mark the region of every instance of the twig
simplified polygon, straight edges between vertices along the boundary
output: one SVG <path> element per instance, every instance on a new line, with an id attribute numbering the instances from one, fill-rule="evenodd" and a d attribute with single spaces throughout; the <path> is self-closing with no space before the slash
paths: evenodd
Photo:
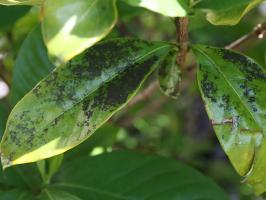
<path id="1" fill-rule="evenodd" d="M 176 30 L 177 36 L 176 40 L 180 47 L 179 54 L 178 52 L 177 59 L 177 64 L 181 71 L 183 71 L 185 65 L 185 61 L 188 47 L 188 26 L 189 20 L 188 22 L 188 17 L 185 17 L 181 18 L 176 18 L 175 21 Z"/>
<path id="2" fill-rule="evenodd" d="M 253 31 L 243 36 L 230 44 L 225 47 L 227 49 L 241 49 L 241 46 L 247 42 L 254 39 L 263 39 L 266 34 L 266 22 L 262 22 L 264 23 L 259 24 L 255 27 L 254 27 Z"/>

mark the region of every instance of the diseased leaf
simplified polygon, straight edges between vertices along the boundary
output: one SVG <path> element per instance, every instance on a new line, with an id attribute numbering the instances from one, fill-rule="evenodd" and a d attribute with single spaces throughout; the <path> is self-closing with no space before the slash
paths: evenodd
<path id="1" fill-rule="evenodd" d="M 266 176 L 265 141 L 264 136 L 266 128 L 266 111 L 265 107 L 266 95 L 266 75 L 265 70 L 249 58 L 235 52 L 223 49 L 198 45 L 194 47 L 194 51 L 198 59 L 199 64 L 198 71 L 198 80 L 204 102 L 205 102 L 208 114 L 211 120 L 218 138 L 222 146 L 235 168 L 239 174 L 246 177 L 246 181 L 252 185 L 257 193 L 261 193 L 266 191 L 266 184 L 265 180 Z"/>
<path id="2" fill-rule="evenodd" d="M 173 17 L 182 17 L 186 16 L 188 7 L 184 0 L 141 0 L 122 0 L 133 6 L 138 6 L 143 7 L 148 9 L 166 16 Z"/>
<path id="3" fill-rule="evenodd" d="M 41 4 L 43 0 L 0 0 L 0 4 L 5 5 L 36 5 Z"/>
<path id="4" fill-rule="evenodd" d="M 90 47 L 103 38 L 109 33 L 115 24 L 117 19 L 117 9 L 115 4 L 116 0 L 67 0 L 46 0 L 44 6 L 44 17 L 42 29 L 45 42 L 52 57 L 61 61 L 66 61 L 85 50 L 86 48 Z"/>
<path id="5" fill-rule="evenodd" d="M 155 68 L 172 47 L 172 45 L 161 42 L 156 43 L 151 43 L 134 39 L 115 39 L 100 44 L 92 48 L 77 56 L 66 64 L 57 68 L 47 77 L 43 80 L 17 104 L 11 113 L 8 120 L 6 130 L 1 143 L 1 148 L 2 162 L 5 167 L 12 165 L 23 163 L 32 162 L 60 154 L 76 146 L 86 139 L 116 112 L 123 107 L 136 92 L 144 80 Z"/>
<path id="6" fill-rule="evenodd" d="M 71 162 L 67 162 L 62 168 L 60 173 L 55 177 L 51 187 L 60 190 L 65 191 L 77 197 L 82 200 L 92 199 L 125 200 L 139 199 L 152 200 L 168 200 L 173 199 L 192 200 L 228 200 L 228 198 L 222 190 L 217 187 L 210 179 L 202 175 L 193 169 L 178 162 L 161 157 L 141 154 L 130 152 L 113 152 L 94 157 L 81 157 Z"/>
<path id="7" fill-rule="evenodd" d="M 14 105 L 28 92 L 43 78 L 51 72 L 54 67 L 48 58 L 47 50 L 42 39 L 41 26 L 37 25 L 29 34 L 23 43 L 18 54 L 13 70 L 13 78 L 12 83 L 11 96 L 12 104 Z"/>
<path id="8" fill-rule="evenodd" d="M 175 99 L 178 98 L 180 90 L 181 74 L 180 70 L 178 67 L 176 62 L 177 54 L 176 50 L 174 50 L 170 52 L 169 53 L 161 64 L 159 69 L 158 72 L 158 78 L 160 86 L 161 89 L 164 94 Z"/>
<path id="9" fill-rule="evenodd" d="M 207 20 L 211 22 L 212 24 L 217 25 L 235 25 L 240 21 L 242 17 L 246 14 L 252 9 L 262 2 L 264 0 L 228 0 L 224 1 L 216 0 L 202 0 L 194 7 L 199 8 L 205 10 L 207 13 Z"/>

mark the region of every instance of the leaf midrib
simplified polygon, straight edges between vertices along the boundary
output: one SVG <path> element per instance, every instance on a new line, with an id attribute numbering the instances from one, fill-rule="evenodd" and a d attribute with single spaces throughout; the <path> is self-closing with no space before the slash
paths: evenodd
<path id="1" fill-rule="evenodd" d="M 104 84 L 111 81 L 116 77 L 123 71 L 127 69 L 126 66 L 118 71 L 112 76 L 104 81 L 96 87 L 94 88 L 96 89 L 92 89 L 91 92 L 86 95 L 79 101 L 78 101 L 75 103 L 70 107 L 64 111 L 59 115 L 52 120 L 53 121 L 48 122 L 46 126 L 43 127 L 41 131 L 42 131 L 48 127 L 52 122 L 58 119 L 66 113 L 71 109 L 78 105 L 79 104 L 85 99 L 96 91 Z M 167 47 L 171 46 L 168 44 L 169 45 L 165 45 L 158 48 L 154 49 L 148 53 L 136 59 L 134 63 L 129 65 L 133 65 L 135 63 L 142 61 L 142 59 L 143 59 L 148 56 L 155 52 Z"/>

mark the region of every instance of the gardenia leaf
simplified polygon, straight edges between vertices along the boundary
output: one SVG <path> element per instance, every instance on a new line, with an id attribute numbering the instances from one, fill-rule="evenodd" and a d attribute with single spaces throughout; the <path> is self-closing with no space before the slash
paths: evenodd
<path id="1" fill-rule="evenodd" d="M 19 51 L 15 64 L 13 68 L 13 78 L 12 83 L 11 96 L 12 104 L 14 105 L 27 93 L 42 79 L 50 73 L 54 67 L 52 63 L 49 60 L 46 47 L 45 46 L 42 38 L 41 27 L 40 25 L 37 25 L 28 35 L 24 41 Z"/>
<path id="2" fill-rule="evenodd" d="M 103 38 L 111 31 L 117 20 L 117 15 L 116 0 L 46 0 L 44 4 L 44 14 L 43 27 L 42 27 L 44 39 L 50 54 L 56 61 L 66 61 L 85 50 L 86 48 L 90 47 Z"/>
<path id="3" fill-rule="evenodd" d="M 41 4 L 43 0 L 0 0 L 0 4 L 5 5 L 36 5 Z"/>
<path id="4" fill-rule="evenodd" d="M 143 7 L 148 9 L 166 16 L 173 17 L 182 17 L 186 16 L 187 12 L 187 7 L 188 7 L 184 1 L 184 0 L 141 0 L 124 0 L 124 1 L 133 6 L 138 6 Z"/>
<path id="5" fill-rule="evenodd" d="M 160 87 L 163 93 L 168 96 L 172 98 L 177 99 L 179 95 L 180 89 L 181 77 L 181 73 L 179 68 L 177 65 L 176 60 L 177 56 L 177 52 L 176 50 L 172 50 L 166 57 L 160 66 L 159 70 L 158 71 L 158 78 Z"/>
<path id="6" fill-rule="evenodd" d="M 266 161 L 265 157 L 266 149 L 266 142 L 264 138 L 266 127 L 266 109 L 265 105 L 266 97 L 266 74 L 263 68 L 247 57 L 235 52 L 229 50 L 198 45 L 193 48 L 199 62 L 198 73 L 198 80 L 203 99 L 206 105 L 207 111 L 215 130 L 217 136 L 222 146 L 235 168 L 239 174 L 246 177 L 246 181 L 252 185 L 256 193 L 261 193 L 266 191 Z"/>
<path id="7" fill-rule="evenodd" d="M 211 22 L 212 24 L 217 25 L 235 25 L 240 21 L 242 17 L 246 14 L 252 9 L 262 2 L 264 0 L 229 0 L 225 1 L 215 0 L 203 0 L 194 6 L 197 8 L 204 9 L 207 13 L 207 20 Z"/>
<path id="8" fill-rule="evenodd" d="M 92 48 L 77 56 L 66 64 L 57 68 L 47 77 L 43 80 L 17 104 L 11 113 L 8 120 L 6 130 L 1 143 L 1 148 L 2 162 L 4 167 L 22 163 L 32 162 L 60 154 L 76 146 L 86 139 L 116 112 L 123 107 L 136 92 L 144 80 L 155 68 L 172 47 L 172 45 L 160 42 L 151 43 L 134 39 L 115 39 L 100 44 Z"/>

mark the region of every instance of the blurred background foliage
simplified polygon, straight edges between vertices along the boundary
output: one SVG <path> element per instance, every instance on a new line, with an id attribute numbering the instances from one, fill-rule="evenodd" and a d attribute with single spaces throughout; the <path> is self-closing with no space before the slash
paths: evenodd
<path id="1" fill-rule="evenodd" d="M 232 167 L 219 145 L 204 109 L 195 78 L 187 76 L 182 79 L 190 84 L 182 91 L 179 100 L 172 100 L 164 96 L 158 89 L 150 96 L 135 106 L 127 107 L 117 114 L 105 125 L 101 128 L 87 141 L 65 154 L 64 162 L 83 154 L 95 155 L 116 149 L 128 149 L 136 151 L 153 153 L 179 160 L 192 166 L 214 179 L 230 196 L 234 200 L 258 200 L 252 194 L 248 186 L 240 184 L 241 180 Z M 7 89 L 12 90 L 12 74 L 16 56 L 23 41 L 27 35 L 38 23 L 41 17 L 39 9 L 25 6 L 14 6 L 10 7 L 0 6 L 0 68 L 1 80 L 0 89 L 2 96 L 0 95 L 0 131 L 2 135 L 6 119 L 12 107 L 10 95 L 6 95 Z M 119 1 L 119 21 L 115 28 L 107 38 L 116 37 L 136 37 L 148 40 L 156 40 L 175 41 L 176 34 L 174 25 L 171 19 L 151 12 L 145 9 L 129 6 Z M 251 11 L 237 26 L 212 26 L 205 18 L 203 13 L 190 13 L 190 42 L 207 44 L 222 47 L 234 41 L 245 34 L 249 33 L 256 25 L 266 19 L 266 3 Z M 244 45 L 243 52 L 253 58 L 265 68 L 266 46 L 266 40 L 254 40 Z M 187 65 L 193 63 L 193 56 L 188 54 Z M 146 82 L 146 86 L 155 79 L 156 74 Z"/>

